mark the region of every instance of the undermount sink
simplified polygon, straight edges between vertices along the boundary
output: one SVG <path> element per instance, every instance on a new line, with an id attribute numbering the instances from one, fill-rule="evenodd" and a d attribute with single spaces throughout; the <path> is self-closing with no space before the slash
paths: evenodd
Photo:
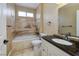
<path id="1" fill-rule="evenodd" d="M 68 41 L 61 39 L 52 39 L 53 41 L 60 44 L 69 46 L 73 44 L 72 43 Z"/>

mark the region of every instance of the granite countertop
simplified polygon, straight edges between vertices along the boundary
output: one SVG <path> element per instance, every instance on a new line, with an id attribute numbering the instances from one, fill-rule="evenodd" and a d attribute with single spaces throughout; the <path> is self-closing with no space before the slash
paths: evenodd
<path id="1" fill-rule="evenodd" d="M 78 56 L 79 54 L 79 49 L 75 46 L 74 42 L 73 45 L 69 46 L 56 43 L 57 42 L 52 41 L 53 38 L 58 38 L 63 39 L 63 37 L 59 36 L 55 36 L 52 35 L 48 36 L 43 36 L 42 38 L 49 42 L 50 43 L 61 49 L 72 56 Z"/>

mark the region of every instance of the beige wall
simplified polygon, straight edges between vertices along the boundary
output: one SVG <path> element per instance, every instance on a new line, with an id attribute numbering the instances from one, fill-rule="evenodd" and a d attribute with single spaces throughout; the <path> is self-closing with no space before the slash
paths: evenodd
<path id="1" fill-rule="evenodd" d="M 42 32 L 44 31 L 43 22 L 43 17 L 42 19 L 43 15 L 43 12 L 42 14 L 43 7 L 42 9 L 43 5 L 44 4 L 39 4 L 39 5 L 36 10 L 36 22 L 39 32 L 43 33 Z"/>
<path id="2" fill-rule="evenodd" d="M 44 4 L 43 8 L 43 12 L 44 18 L 43 17 L 44 21 L 44 32 L 48 34 L 48 35 L 57 34 L 58 32 L 58 8 L 56 4 L 49 3 L 47 4 L 48 3 Z M 49 21 L 51 21 L 51 24 L 48 24 Z"/>
<path id="3" fill-rule="evenodd" d="M 79 8 L 79 4 L 75 4 L 71 3 L 73 4 L 68 4 L 63 7 L 59 9 L 59 23 L 60 21 L 59 25 L 60 23 L 59 29 L 60 33 L 64 33 L 69 32 L 73 35 L 76 35 L 76 12 Z M 61 27 L 64 26 L 70 26 L 68 25 L 72 25 L 72 27 Z"/>
<path id="4" fill-rule="evenodd" d="M 43 4 L 41 5 L 43 6 L 39 5 L 39 7 L 37 9 L 38 13 L 38 17 L 37 21 L 40 22 L 38 24 L 40 28 L 40 32 L 41 32 L 45 33 L 49 35 L 58 34 L 58 5 L 51 3 L 45 3 Z M 52 24 L 48 24 L 49 20 L 51 23 Z M 42 23 L 43 21 L 43 25 Z"/>

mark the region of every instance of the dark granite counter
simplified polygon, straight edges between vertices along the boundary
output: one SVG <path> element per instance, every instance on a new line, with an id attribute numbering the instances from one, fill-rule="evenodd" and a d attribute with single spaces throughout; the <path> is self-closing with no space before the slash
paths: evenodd
<path id="1" fill-rule="evenodd" d="M 44 39 L 50 43 L 61 49 L 65 52 L 71 55 L 72 56 L 79 56 L 79 47 L 78 49 L 72 41 L 70 41 L 74 44 L 70 46 L 69 46 L 56 43 L 57 42 L 52 41 L 53 38 L 59 38 L 63 39 L 63 37 L 57 36 L 43 36 L 42 38 Z"/>

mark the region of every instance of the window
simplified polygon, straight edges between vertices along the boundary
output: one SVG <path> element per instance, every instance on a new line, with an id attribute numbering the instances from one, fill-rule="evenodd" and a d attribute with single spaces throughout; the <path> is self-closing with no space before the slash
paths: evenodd
<path id="1" fill-rule="evenodd" d="M 32 13 L 27 12 L 27 17 L 34 17 L 34 14 Z"/>
<path id="2" fill-rule="evenodd" d="M 18 14 L 18 16 L 25 17 L 34 17 L 34 14 L 29 12 L 19 11 Z"/>
<path id="3" fill-rule="evenodd" d="M 26 12 L 20 11 L 18 12 L 18 16 L 21 16 L 26 17 Z"/>

